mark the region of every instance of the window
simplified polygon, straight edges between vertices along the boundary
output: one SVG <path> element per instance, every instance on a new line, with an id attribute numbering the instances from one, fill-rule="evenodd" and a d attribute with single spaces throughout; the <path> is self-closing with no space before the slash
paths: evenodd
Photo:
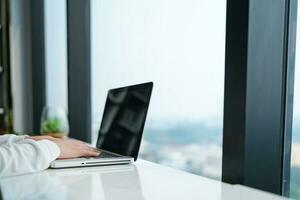
<path id="1" fill-rule="evenodd" d="M 45 46 L 46 76 L 47 106 L 56 106 L 61 107 L 67 110 L 67 80 L 67 32 L 66 7 L 66 0 L 47 0 L 44 2 L 45 14 Z"/>
<path id="2" fill-rule="evenodd" d="M 298 5 L 298 17 L 297 32 L 296 53 L 295 71 L 294 96 L 294 113 L 293 128 L 292 149 L 291 170 L 290 196 L 296 199 L 300 199 L 300 22 L 299 24 L 300 19 L 299 4 Z"/>
<path id="3" fill-rule="evenodd" d="M 140 158 L 152 161 L 191 172 L 197 174 L 219 179 L 221 178 L 222 152 L 222 133 L 224 82 L 226 0 L 154 0 L 150 1 L 142 0 L 130 0 L 126 1 L 118 0 L 109 1 L 101 0 L 92 0 L 91 4 L 92 81 L 93 141 L 95 142 L 99 128 L 108 89 L 133 84 L 149 81 L 154 81 L 154 88 L 141 147 Z"/>

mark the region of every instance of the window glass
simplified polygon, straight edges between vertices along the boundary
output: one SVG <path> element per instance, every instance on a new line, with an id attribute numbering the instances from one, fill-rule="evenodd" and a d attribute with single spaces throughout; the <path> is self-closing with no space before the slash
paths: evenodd
<path id="1" fill-rule="evenodd" d="M 45 54 L 46 76 L 47 105 L 53 107 L 59 107 L 63 108 L 67 111 L 67 34 L 66 11 L 66 0 L 44 0 L 45 18 Z"/>
<path id="2" fill-rule="evenodd" d="M 92 81 L 93 141 L 96 141 L 108 89 L 122 86 L 150 81 L 154 82 L 153 92 L 140 153 L 140 158 L 213 178 L 220 179 L 221 175 L 222 153 L 222 133 L 224 82 L 226 0 L 153 0 L 149 1 L 143 0 L 92 0 L 91 28 L 92 58 Z"/>
<path id="3" fill-rule="evenodd" d="M 293 128 L 292 149 L 291 170 L 291 174 L 290 193 L 291 197 L 295 198 L 296 199 L 300 199 L 300 22 L 299 24 L 300 18 L 300 12 L 299 12 L 298 13 L 297 31 L 296 50 L 296 59 L 295 68 L 294 99 L 294 113 Z M 298 5 L 298 11 L 300 8 L 298 3 Z"/>

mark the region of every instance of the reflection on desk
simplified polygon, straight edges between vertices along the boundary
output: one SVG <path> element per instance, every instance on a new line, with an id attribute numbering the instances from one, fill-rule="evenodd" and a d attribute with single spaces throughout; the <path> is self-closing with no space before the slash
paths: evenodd
<path id="1" fill-rule="evenodd" d="M 140 160 L 133 165 L 108 166 L 65 169 L 50 169 L 40 173 L 26 175 L 0 179 L 1 194 L 0 199 L 9 200 L 14 200 L 18 199 L 23 200 L 35 200 L 39 199 L 56 200 L 98 199 L 103 200 L 175 200 L 183 199 L 196 200 L 202 199 L 227 200 L 246 200 L 250 199 L 265 200 L 281 200 L 285 198 L 245 187 L 226 184 L 184 172 L 172 169 L 148 162 Z"/>
<path id="2" fill-rule="evenodd" d="M 2 179 L 0 183 L 3 200 L 9 199 L 13 200 L 18 199 L 27 200 L 36 200 L 45 199 L 49 200 L 66 199 L 103 199 L 107 200 L 120 199 L 143 199 L 142 191 L 140 187 L 139 175 L 135 165 L 120 165 L 116 166 L 89 167 L 85 168 L 77 168 L 58 170 L 49 170 L 39 173 Z"/>

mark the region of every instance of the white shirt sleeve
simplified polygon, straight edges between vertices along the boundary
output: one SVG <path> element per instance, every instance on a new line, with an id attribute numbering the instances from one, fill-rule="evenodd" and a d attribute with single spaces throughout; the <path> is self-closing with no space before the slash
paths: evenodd
<path id="1" fill-rule="evenodd" d="M 0 145 L 0 177 L 30 173 L 40 171 L 48 168 L 51 162 L 57 158 L 58 158 L 60 154 L 60 150 L 58 146 L 53 142 L 48 140 L 44 140 L 36 141 L 29 139 L 24 139 L 16 140 L 18 142 L 5 142 Z"/>
<path id="2" fill-rule="evenodd" d="M 28 137 L 27 135 L 23 135 L 19 136 L 11 134 L 8 134 L 0 136 L 0 146 L 5 144 L 9 144 L 14 142 L 18 142 L 23 140 L 27 137 Z"/>

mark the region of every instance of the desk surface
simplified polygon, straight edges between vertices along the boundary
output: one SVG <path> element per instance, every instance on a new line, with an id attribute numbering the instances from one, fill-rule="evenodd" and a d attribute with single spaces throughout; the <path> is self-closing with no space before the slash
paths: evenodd
<path id="1" fill-rule="evenodd" d="M 77 200 L 81 199 L 114 200 L 179 200 L 183 199 L 196 200 L 202 199 L 223 200 L 246 200 L 250 199 L 263 200 L 275 200 L 286 199 L 271 194 L 248 188 L 243 186 L 226 184 L 216 181 L 184 172 L 159 165 L 145 161 L 140 160 L 134 164 L 128 165 L 65 169 L 51 169 L 38 173 L 1 179 L 0 183 L 3 200 L 10 199 L 14 200 L 19 199 L 41 200 L 39 199 L 56 200 Z"/>

